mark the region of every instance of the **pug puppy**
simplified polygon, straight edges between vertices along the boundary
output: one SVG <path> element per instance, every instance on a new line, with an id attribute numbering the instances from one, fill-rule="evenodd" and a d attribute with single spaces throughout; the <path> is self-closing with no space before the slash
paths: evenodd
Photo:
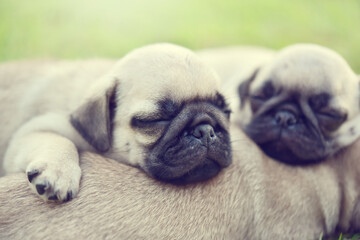
<path id="1" fill-rule="evenodd" d="M 237 58 L 233 58 L 230 54 L 226 57 L 223 50 L 211 50 L 200 52 L 200 57 L 218 71 L 224 80 L 224 88 L 228 88 L 230 92 L 229 96 L 233 96 L 236 91 L 239 97 L 231 97 L 232 105 L 235 109 L 233 121 L 237 122 L 251 139 L 269 156 L 277 160 L 291 164 L 306 164 L 318 162 L 335 154 L 340 150 L 353 143 L 360 135 L 360 119 L 359 110 L 360 98 L 359 77 L 351 69 L 344 59 L 333 51 L 324 47 L 312 44 L 297 44 L 285 48 L 277 53 L 271 50 L 251 48 L 239 48 L 232 52 Z M 224 70 L 219 61 L 225 62 L 236 61 L 230 68 Z"/>
<path id="2" fill-rule="evenodd" d="M 231 163 L 231 149 L 228 131 L 229 110 L 223 96 L 219 92 L 219 80 L 214 72 L 203 64 L 190 50 L 170 44 L 155 44 L 138 49 L 130 53 L 117 63 L 99 60 L 84 62 L 25 62 L 5 63 L 0 66 L 0 81 L 5 94 L 1 97 L 1 109 L 4 114 L 0 124 L 1 128 L 2 146 L 8 145 L 4 159 L 4 168 L 7 173 L 25 171 L 32 189 L 45 200 L 68 201 L 77 194 L 81 175 L 79 164 L 79 151 L 92 151 L 142 169 L 149 175 L 159 180 L 179 184 L 185 184 L 206 180 L 216 175 Z M 11 139 L 7 145 L 10 135 Z"/>

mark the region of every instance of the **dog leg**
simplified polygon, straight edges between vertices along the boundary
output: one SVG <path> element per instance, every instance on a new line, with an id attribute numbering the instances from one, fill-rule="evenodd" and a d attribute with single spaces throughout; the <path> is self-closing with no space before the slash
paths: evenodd
<path id="1" fill-rule="evenodd" d="M 4 161 L 4 168 L 7 173 L 13 172 L 26 171 L 30 186 L 42 199 L 47 200 L 68 201 L 78 193 L 81 174 L 81 170 L 79 166 L 79 154 L 74 142 L 81 142 L 80 137 L 76 136 L 76 132 L 71 126 L 65 115 L 48 114 L 33 119 L 24 125 L 13 135 L 6 153 Z M 75 139 L 77 141 L 70 141 Z"/>

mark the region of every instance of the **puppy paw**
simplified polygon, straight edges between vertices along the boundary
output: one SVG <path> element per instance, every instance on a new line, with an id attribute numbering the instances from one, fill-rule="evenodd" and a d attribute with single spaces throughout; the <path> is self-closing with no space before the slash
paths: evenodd
<path id="1" fill-rule="evenodd" d="M 26 172 L 30 185 L 34 192 L 46 201 L 52 201 L 65 202 L 70 200 L 78 194 L 81 175 L 81 170 L 79 166 L 75 163 L 71 163 L 61 164 L 52 162 L 40 161 L 33 161 L 28 165 Z"/>

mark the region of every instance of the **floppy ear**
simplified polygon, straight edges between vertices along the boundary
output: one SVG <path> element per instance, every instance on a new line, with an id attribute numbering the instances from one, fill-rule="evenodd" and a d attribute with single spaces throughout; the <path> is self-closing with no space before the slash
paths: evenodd
<path id="1" fill-rule="evenodd" d="M 251 82 L 255 79 L 256 76 L 259 71 L 260 68 L 257 68 L 250 76 L 250 77 L 245 80 L 240 84 L 238 88 L 238 92 L 240 99 L 240 108 L 243 108 L 246 100 L 248 98 L 249 94 L 249 90 Z"/>
<path id="2" fill-rule="evenodd" d="M 71 123 L 74 127 L 88 143 L 92 145 L 97 151 L 101 152 L 105 152 L 109 150 L 111 145 L 112 137 L 112 121 L 115 114 L 116 102 L 116 96 L 117 80 L 112 85 L 106 89 L 103 90 L 104 93 L 98 94 L 84 103 L 72 113 L 70 119 Z"/>

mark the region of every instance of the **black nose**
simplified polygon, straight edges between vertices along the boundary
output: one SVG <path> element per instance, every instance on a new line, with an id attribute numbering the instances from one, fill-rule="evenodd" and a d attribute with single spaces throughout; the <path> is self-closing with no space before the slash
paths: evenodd
<path id="1" fill-rule="evenodd" d="M 207 144 L 208 143 L 215 140 L 216 139 L 216 135 L 214 130 L 212 126 L 209 124 L 200 124 L 195 127 L 192 132 L 192 135 L 198 139 L 202 140 L 203 142 Z"/>
<path id="2" fill-rule="evenodd" d="M 275 114 L 275 118 L 276 124 L 281 126 L 284 127 L 288 127 L 296 124 L 298 120 L 295 114 L 289 111 L 282 110 L 280 111 L 279 111 Z"/>

